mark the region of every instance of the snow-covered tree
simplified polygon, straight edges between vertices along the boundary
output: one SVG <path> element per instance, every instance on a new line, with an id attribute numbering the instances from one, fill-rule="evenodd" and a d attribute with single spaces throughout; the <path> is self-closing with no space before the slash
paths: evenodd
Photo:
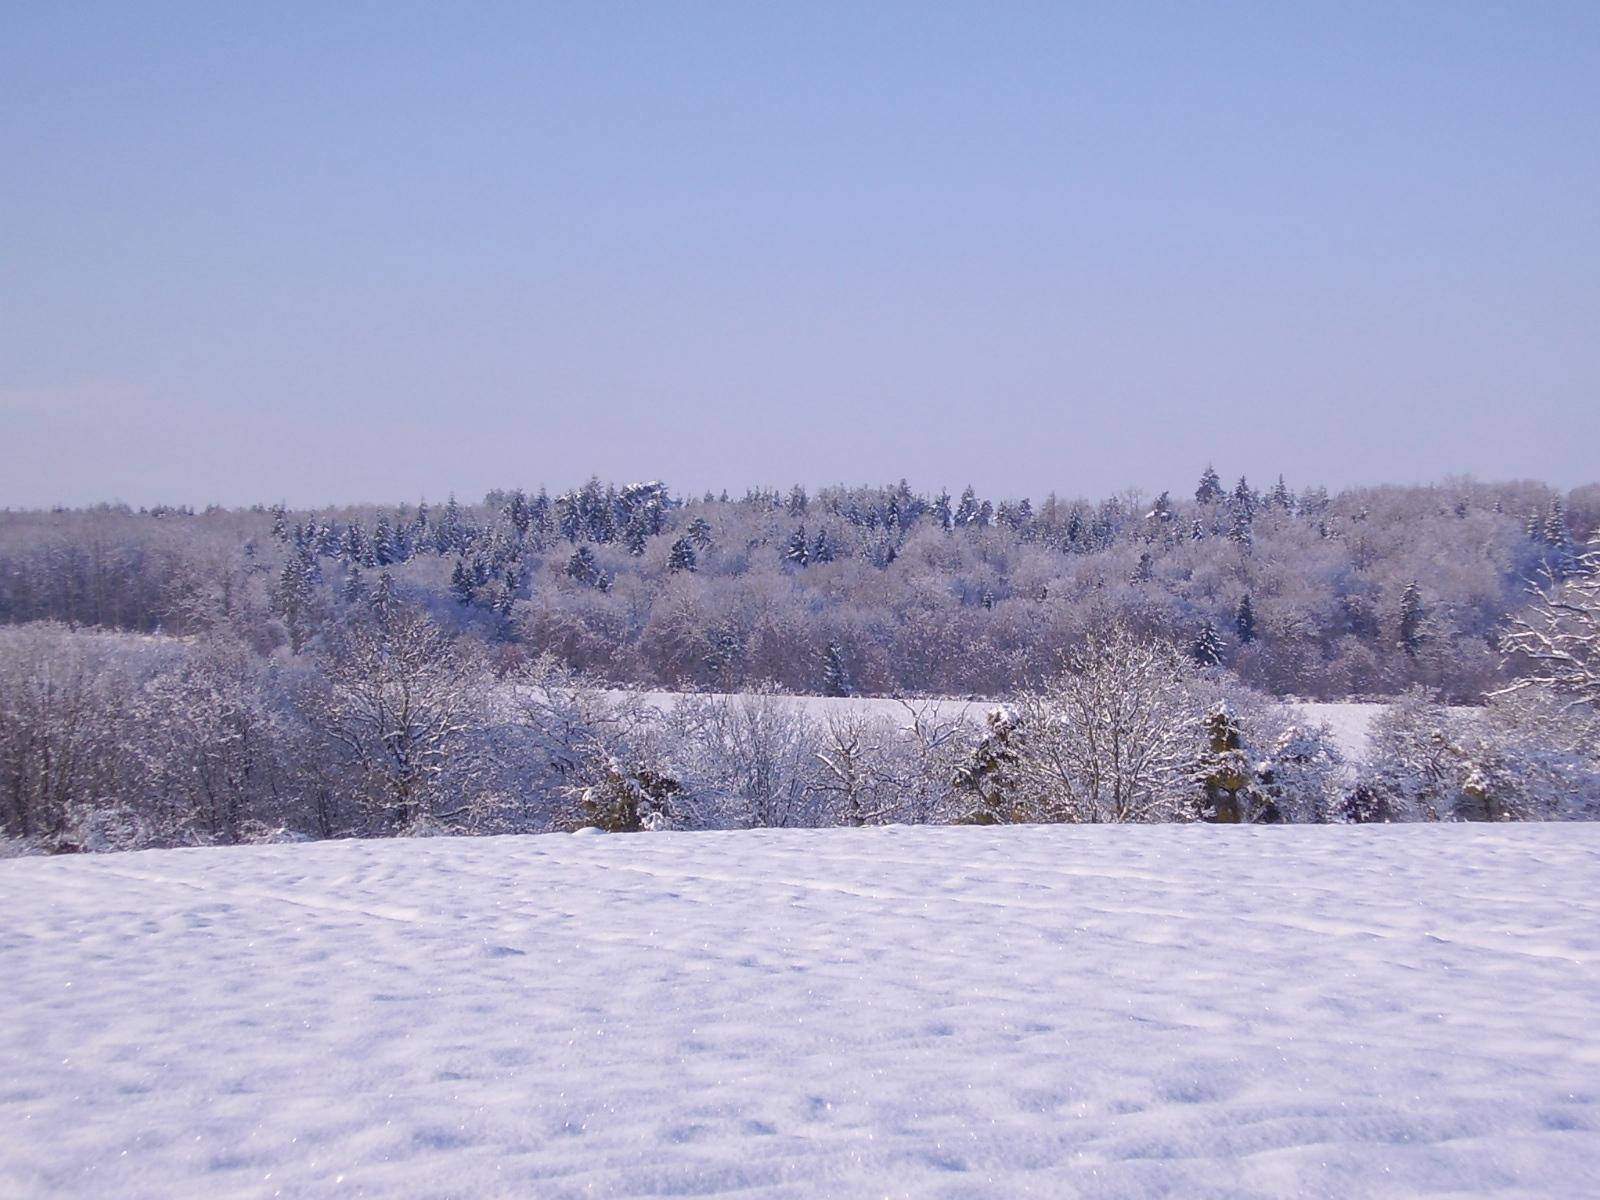
<path id="1" fill-rule="evenodd" d="M 670 572 L 693 572 L 697 570 L 698 561 L 693 541 L 686 537 L 681 537 L 674 541 L 670 548 L 667 565 Z"/>
<path id="2" fill-rule="evenodd" d="M 1510 632 L 1501 640 L 1502 650 L 1519 670 L 1519 676 L 1505 691 L 1543 690 L 1568 701 L 1600 708 L 1600 538 L 1596 539 L 1578 564 L 1582 573 L 1561 583 L 1551 578 L 1545 587 L 1534 589 L 1532 606 L 1512 620 Z"/>
<path id="3" fill-rule="evenodd" d="M 1120 626 L 1092 638 L 1067 656 L 1063 669 L 1037 688 L 1024 692 L 1016 708 L 1025 737 L 1020 743 L 1015 771 L 1017 800 L 1038 819 L 1079 822 L 1121 822 L 1190 819 L 1193 814 L 1190 780 L 1201 744 L 1204 709 L 1193 690 L 1194 674 L 1188 660 L 1168 644 L 1146 641 Z"/>
<path id="4" fill-rule="evenodd" d="M 422 613 L 397 605 L 383 621 L 352 621 L 323 658 L 321 680 L 309 689 L 306 704 L 318 727 L 347 755 L 362 784 L 362 799 L 379 827 L 402 830 L 423 819 L 449 819 L 461 813 L 469 802 L 464 789 L 441 786 L 448 772 L 467 766 L 482 719 L 481 664 L 467 643 L 452 640 Z"/>
<path id="5" fill-rule="evenodd" d="M 1190 656 L 1202 667 L 1216 666 L 1221 663 L 1225 648 L 1225 643 L 1211 620 L 1207 619 L 1202 622 L 1190 646 Z"/>

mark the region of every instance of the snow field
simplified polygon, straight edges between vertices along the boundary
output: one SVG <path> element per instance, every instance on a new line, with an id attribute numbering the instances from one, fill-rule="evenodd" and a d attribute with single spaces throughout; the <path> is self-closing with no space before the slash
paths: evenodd
<path id="1" fill-rule="evenodd" d="M 1215 828 L 1211 826 L 924 828 L 342 842 L 1 861 L 0 1194 L 9 1197 L 539 1197 L 716 1195 L 772 1197 L 1596 1195 L 1600 1135 L 1600 825 Z"/>
<path id="2" fill-rule="evenodd" d="M 1388 706 L 1381 703 L 1355 702 L 1292 702 L 1285 702 L 1309 724 L 1328 726 L 1334 741 L 1349 762 L 1353 763 L 1365 758 L 1369 745 L 1369 730 L 1373 718 Z M 907 712 L 898 700 L 880 697 L 833 697 L 785 694 L 778 697 L 782 703 L 793 703 L 815 720 L 823 720 L 831 713 L 849 711 L 862 712 L 903 726 Z M 977 724 L 998 701 L 938 698 L 931 700 L 911 700 L 914 705 L 930 704 L 933 711 L 942 717 L 970 719 Z M 669 709 L 690 693 L 646 691 L 639 694 L 641 699 L 659 709 Z M 724 698 L 739 699 L 735 694 Z"/>

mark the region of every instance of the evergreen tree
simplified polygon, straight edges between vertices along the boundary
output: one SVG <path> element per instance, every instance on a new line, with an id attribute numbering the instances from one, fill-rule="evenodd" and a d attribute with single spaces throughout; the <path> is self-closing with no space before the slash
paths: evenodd
<path id="1" fill-rule="evenodd" d="M 450 593 L 458 604 L 465 606 L 473 603 L 474 581 L 462 559 L 457 558 L 451 577 L 450 586 Z"/>
<path id="2" fill-rule="evenodd" d="M 314 595 L 311 564 L 301 552 L 291 552 L 286 560 L 274 592 L 274 610 L 283 620 L 289 634 L 291 651 L 298 655 L 309 639 L 311 630 L 311 612 Z"/>
<path id="3" fill-rule="evenodd" d="M 688 537 L 679 537 L 671 546 L 668 559 L 669 572 L 695 572 L 699 564 L 693 542 Z"/>
<path id="4" fill-rule="evenodd" d="M 690 521 L 688 528 L 688 536 L 695 546 L 701 550 L 708 550 L 712 545 L 713 541 L 710 523 L 702 516 L 697 516 Z"/>
<path id="5" fill-rule="evenodd" d="M 948 531 L 952 528 L 954 520 L 951 503 L 951 497 L 948 491 L 942 489 L 933 502 L 931 510 L 936 521 L 942 530 Z"/>
<path id="6" fill-rule="evenodd" d="M 1252 819 L 1251 793 L 1254 775 L 1251 758 L 1243 749 L 1239 723 L 1226 702 L 1220 702 L 1212 708 L 1205 721 L 1207 746 L 1197 773 L 1202 790 L 1201 815 L 1203 819 L 1217 823 L 1240 823 Z"/>
<path id="7" fill-rule="evenodd" d="M 368 604 L 379 626 L 386 626 L 394 615 L 399 611 L 401 604 L 396 585 L 392 576 L 388 571 L 382 571 L 379 578 L 368 599 Z"/>
<path id="8" fill-rule="evenodd" d="M 395 545 L 393 529 L 387 514 L 380 514 L 377 519 L 372 540 L 375 563 L 380 567 L 391 565 L 396 562 L 398 558 Z"/>
<path id="9" fill-rule="evenodd" d="M 787 502 L 787 512 L 790 517 L 801 517 L 807 513 L 809 501 L 805 489 L 797 484 L 790 491 Z"/>
<path id="10" fill-rule="evenodd" d="M 1563 501 L 1557 496 L 1553 501 L 1541 531 L 1543 543 L 1550 549 L 1546 559 L 1551 573 L 1559 582 L 1577 572 L 1578 559 L 1567 522 Z"/>
<path id="11" fill-rule="evenodd" d="M 359 602 L 365 593 L 365 587 L 358 563 L 351 562 L 348 567 L 341 590 L 342 599 L 348 604 L 354 604 Z"/>
<path id="12" fill-rule="evenodd" d="M 969 485 L 962 492 L 959 503 L 953 518 L 953 524 L 957 526 L 965 526 L 977 523 L 979 515 L 979 508 L 974 489 Z"/>
<path id="13" fill-rule="evenodd" d="M 805 528 L 802 523 L 791 535 L 782 554 L 782 560 L 791 566 L 800 567 L 805 567 L 809 560 L 809 550 Z"/>
<path id="14" fill-rule="evenodd" d="M 631 556 L 638 557 L 642 556 L 646 553 L 648 530 L 643 521 L 636 517 L 630 519 L 627 525 L 624 539 L 627 551 Z"/>
<path id="15" fill-rule="evenodd" d="M 1236 514 L 1242 512 L 1247 520 L 1253 519 L 1258 507 L 1257 496 L 1248 483 L 1246 476 L 1241 476 L 1238 481 L 1232 494 L 1229 499 L 1230 506 Z"/>
<path id="16" fill-rule="evenodd" d="M 1221 663 L 1225 646 L 1222 638 L 1212 621 L 1207 619 L 1202 624 L 1190 648 L 1190 656 L 1202 666 L 1215 666 Z"/>
<path id="17" fill-rule="evenodd" d="M 1235 615 L 1235 629 L 1238 640 L 1241 645 L 1251 644 L 1255 637 L 1255 620 L 1250 593 L 1245 593 L 1238 604 Z"/>
<path id="18" fill-rule="evenodd" d="M 1293 512 L 1295 505 L 1294 497 L 1287 486 L 1283 475 L 1280 473 L 1269 497 L 1269 504 L 1286 512 Z"/>
<path id="19" fill-rule="evenodd" d="M 1212 466 L 1208 464 L 1201 477 L 1195 496 L 1197 502 L 1204 505 L 1214 504 L 1224 499 L 1224 492 L 1218 475 Z"/>
<path id="20" fill-rule="evenodd" d="M 348 565 L 362 564 L 366 556 L 366 539 L 360 523 L 352 522 L 346 527 L 341 541 L 340 556 Z"/>
<path id="21" fill-rule="evenodd" d="M 810 561 L 814 563 L 829 563 L 834 561 L 835 554 L 832 542 L 829 538 L 826 526 L 821 526 L 818 531 L 810 553 Z"/>
<path id="22" fill-rule="evenodd" d="M 531 515 L 525 493 L 519 488 L 512 493 L 504 508 L 504 514 L 512 528 L 519 537 L 525 536 L 529 528 Z"/>
<path id="23" fill-rule="evenodd" d="M 1414 581 L 1407 585 L 1400 601 L 1399 624 L 1399 645 L 1409 657 L 1415 659 L 1422 643 L 1425 612 L 1419 585 Z"/>
<path id="24" fill-rule="evenodd" d="M 579 545 L 566 566 L 566 574 L 575 581 L 588 587 L 602 588 L 603 574 L 592 550 L 587 544 Z"/>
<path id="25" fill-rule="evenodd" d="M 841 647 L 837 642 L 830 641 L 825 648 L 822 663 L 823 685 L 823 695 L 831 697 L 843 697 L 851 695 L 853 690 Z"/>

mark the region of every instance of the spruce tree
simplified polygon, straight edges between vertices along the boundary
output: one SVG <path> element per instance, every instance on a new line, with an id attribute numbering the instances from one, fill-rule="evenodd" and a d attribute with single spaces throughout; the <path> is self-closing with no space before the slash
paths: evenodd
<path id="1" fill-rule="evenodd" d="M 1422 643 L 1425 612 L 1419 586 L 1414 580 L 1405 588 L 1400 602 L 1399 621 L 1399 645 L 1409 657 L 1415 659 Z"/>
<path id="2" fill-rule="evenodd" d="M 586 586 L 601 588 L 603 575 L 592 550 L 587 544 L 579 545 L 569 560 L 565 570 L 569 577 Z"/>
<path id="3" fill-rule="evenodd" d="M 694 545 L 688 537 L 679 537 L 672 545 L 669 552 L 668 563 L 669 572 L 696 572 L 698 563 Z"/>
<path id="4" fill-rule="evenodd" d="M 802 523 L 792 534 L 788 540 L 782 555 L 782 560 L 789 565 L 797 567 L 805 567 L 808 563 L 810 554 L 805 527 Z"/>
<path id="5" fill-rule="evenodd" d="M 1241 645 L 1251 644 L 1255 637 L 1255 620 L 1250 593 L 1244 593 L 1235 612 L 1235 629 L 1237 637 Z"/>
<path id="6" fill-rule="evenodd" d="M 853 690 L 841 648 L 837 642 L 830 641 L 823 652 L 823 695 L 831 697 L 843 697 L 851 695 Z"/>
<path id="7" fill-rule="evenodd" d="M 452 572 L 449 588 L 451 594 L 458 604 L 464 606 L 472 604 L 474 589 L 474 581 L 462 559 L 458 558 Z"/>
<path id="8" fill-rule="evenodd" d="M 1196 501 L 1201 504 L 1213 504 L 1220 501 L 1224 498 L 1224 492 L 1218 474 L 1209 463 L 1202 475 L 1195 494 Z"/>
<path id="9" fill-rule="evenodd" d="M 819 528 L 810 553 L 810 561 L 814 563 L 829 563 L 834 561 L 835 555 L 833 545 L 828 536 L 828 529 L 824 526 Z"/>
<path id="10" fill-rule="evenodd" d="M 1224 643 L 1213 622 L 1207 618 L 1203 623 L 1190 648 L 1190 656 L 1202 666 L 1215 666 L 1221 663 L 1224 650 Z"/>

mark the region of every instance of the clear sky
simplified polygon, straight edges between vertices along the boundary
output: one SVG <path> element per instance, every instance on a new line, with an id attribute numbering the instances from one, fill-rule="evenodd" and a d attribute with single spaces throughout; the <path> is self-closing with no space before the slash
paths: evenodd
<path id="1" fill-rule="evenodd" d="M 121 3 L 0 3 L 0 504 L 437 498 L 498 487 L 661 476 L 678 489 L 889 480 L 1013 495 L 1191 487 L 1202 465 L 1304 483 L 1407 482 L 1461 472 L 1574 484 L 1600 478 L 1600 3 L 1146 4 L 993 3 L 149 4 Z"/>

